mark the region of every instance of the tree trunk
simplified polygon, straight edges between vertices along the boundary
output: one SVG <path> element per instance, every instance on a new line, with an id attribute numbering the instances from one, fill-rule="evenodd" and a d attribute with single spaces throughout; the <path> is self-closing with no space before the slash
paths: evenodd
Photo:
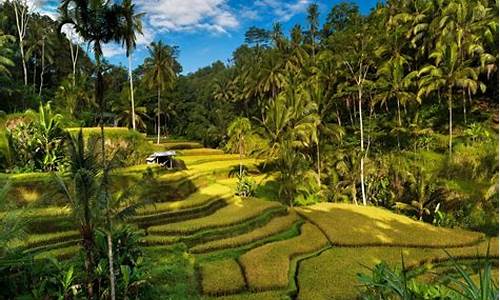
<path id="1" fill-rule="evenodd" d="M 42 41 L 42 49 L 41 60 L 41 64 L 40 81 L 39 95 L 40 97 L 42 92 L 43 86 L 43 79 L 45 64 L 45 37 Z"/>
<path id="2" fill-rule="evenodd" d="M 453 129 L 452 125 L 453 123 L 452 100 L 452 87 L 450 87 L 448 91 L 448 99 L 449 117 L 449 152 L 450 158 L 452 155 L 452 145 L 453 133 Z"/>
<path id="3" fill-rule="evenodd" d="M 320 131 L 318 127 L 317 129 L 317 141 L 316 148 L 317 170 L 318 177 L 317 180 L 318 186 L 321 187 L 321 169 L 320 150 Z"/>
<path id="4" fill-rule="evenodd" d="M 131 104 L 132 122 L 132 127 L 135 131 L 136 129 L 136 124 L 135 111 L 134 94 L 134 90 L 132 72 L 132 53 L 130 53 L 130 55 L 128 57 L 128 73 L 129 77 L 130 93 Z"/>
<path id="5" fill-rule="evenodd" d="M 94 299 L 94 281 L 93 277 L 94 267 L 94 259 L 92 254 L 92 250 L 94 245 L 93 240 L 93 235 L 92 230 L 86 226 L 81 228 L 82 244 L 85 255 L 84 262 L 85 271 L 86 273 L 85 282 L 87 293 L 87 299 L 91 300 Z"/>
<path id="6" fill-rule="evenodd" d="M 367 205 L 365 192 L 364 179 L 364 131 L 363 127 L 362 106 L 362 91 L 361 87 L 358 87 L 358 94 L 359 100 L 358 98 L 359 109 L 358 107 L 359 113 L 360 131 L 361 151 L 360 172 L 361 186 L 363 205 Z"/>
<path id="7" fill-rule="evenodd" d="M 109 271 L 110 275 L 110 299 L 112 300 L 116 300 L 115 285 L 114 262 L 113 253 L 113 246 L 111 232 L 112 226 L 110 223 L 108 230 L 107 236 L 108 254 Z"/>
<path id="8" fill-rule="evenodd" d="M 37 64 L 37 57 L 35 53 L 34 57 L 34 61 L 33 76 L 33 90 L 36 90 L 36 84 L 37 68 L 36 70 Z"/>
<path id="9" fill-rule="evenodd" d="M 463 108 L 464 120 L 464 124 L 467 124 L 467 115 L 466 100 L 465 89 L 462 89 L 463 103 Z"/>
<path id="10" fill-rule="evenodd" d="M 75 45 L 76 50 L 73 50 L 73 44 L 71 40 L 72 39 L 68 39 L 69 43 L 70 52 L 72 64 L 72 72 L 73 76 L 72 80 L 73 82 L 73 86 L 77 85 L 76 84 L 76 69 L 77 61 L 78 57 L 79 47 L 78 45 Z"/>
<path id="11" fill-rule="evenodd" d="M 25 56 L 24 47 L 24 38 L 26 33 L 27 19 L 27 7 L 23 7 L 19 8 L 18 6 L 19 4 L 15 1 L 13 1 L 14 10 L 15 10 L 16 23 L 19 40 L 19 44 L 20 50 L 23 69 L 24 79 L 24 85 L 27 86 L 28 84 L 28 75 Z M 25 5 L 22 2 L 21 5 Z"/>
<path id="12" fill-rule="evenodd" d="M 239 142 L 239 161 L 240 159 L 239 165 L 239 169 L 240 181 L 242 177 L 243 167 L 242 165 L 243 151 L 244 153 L 243 148 L 244 138 L 242 137 L 240 137 Z"/>
<path id="13" fill-rule="evenodd" d="M 102 166 L 104 172 L 103 173 L 106 177 L 105 170 L 106 166 L 105 145 L 104 118 L 104 89 L 103 78 L 101 70 L 101 64 L 100 55 L 95 54 L 97 72 L 96 93 L 96 100 L 98 101 L 100 108 L 100 120 L 101 136 Z M 109 271 L 110 281 L 110 286 L 111 300 L 115 300 L 115 279 L 113 261 L 111 231 L 107 232 L 108 252 Z M 111 226 L 111 222 L 109 217 L 109 201 L 107 193 L 107 182 L 104 182 L 104 191 L 107 211 L 106 214 L 108 221 L 109 226 Z M 97 53 L 98 52 L 95 48 L 94 52 Z M 96 48 L 101 45 L 95 45 Z M 105 177 L 103 180 L 107 180 Z"/>
<path id="14" fill-rule="evenodd" d="M 356 206 L 358 205 L 357 198 L 357 194 L 356 196 L 357 191 L 356 190 L 356 186 L 355 181 L 351 186 L 351 194 L 353 201 Z"/>
<path id="15" fill-rule="evenodd" d="M 161 126 L 160 119 L 160 101 L 161 93 L 159 85 L 158 88 L 158 101 L 157 106 L 158 104 L 157 110 L 158 108 L 157 117 L 157 144 L 160 144 L 160 124 Z"/>
<path id="16" fill-rule="evenodd" d="M 397 98 L 397 103 L 398 121 L 399 129 L 401 129 L 402 125 L 401 117 L 400 102 L 399 98 Z M 398 130 L 397 138 L 398 148 L 399 150 L 400 148 L 400 131 Z"/>

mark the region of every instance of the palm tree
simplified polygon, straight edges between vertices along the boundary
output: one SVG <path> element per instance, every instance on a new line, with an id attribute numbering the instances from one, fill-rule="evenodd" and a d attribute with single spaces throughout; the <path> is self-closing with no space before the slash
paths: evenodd
<path id="1" fill-rule="evenodd" d="M 59 9 L 60 13 L 59 32 L 65 24 L 73 25 L 75 30 L 81 37 L 85 41 L 92 45 L 95 59 L 96 69 L 95 99 L 99 106 L 100 110 L 101 148 L 102 166 L 105 167 L 105 145 L 104 122 L 104 112 L 105 108 L 104 95 L 103 66 L 102 59 L 102 45 L 109 42 L 120 42 L 124 40 L 124 26 L 128 26 L 126 16 L 124 12 L 123 6 L 104 0 L 84 1 L 76 0 L 62 0 Z M 114 271 L 112 247 L 110 206 L 109 208 L 109 202 L 106 208 L 108 212 L 108 227 L 107 231 L 108 249 L 108 256 L 110 281 L 111 299 L 115 300 L 115 276 Z M 104 198 L 108 198 L 107 190 L 103 192 Z"/>
<path id="2" fill-rule="evenodd" d="M 8 67 L 13 66 L 14 66 L 14 62 L 11 59 L 13 52 L 8 46 L 14 39 L 14 37 L 10 35 L 4 34 L 0 29 L 0 74 L 5 74 L 9 76 L 10 74 Z"/>
<path id="3" fill-rule="evenodd" d="M 132 113 L 130 103 L 127 101 L 130 95 L 129 88 L 124 88 L 121 93 L 118 101 L 113 102 L 112 111 L 118 115 L 118 123 L 131 128 L 135 122 L 137 129 L 146 129 L 146 124 L 145 119 L 149 118 L 147 114 L 147 108 L 141 105 L 140 100 L 137 104 L 137 107 L 135 107 L 135 113 Z"/>
<path id="4" fill-rule="evenodd" d="M 436 44 L 434 51 L 430 54 L 430 58 L 434 60 L 434 64 L 425 66 L 417 73 L 421 77 L 419 81 L 419 90 L 418 95 L 419 99 L 422 95 L 429 95 L 430 93 L 444 89 L 448 99 L 449 121 L 449 154 L 452 155 L 453 125 L 453 93 L 455 88 L 459 87 L 463 88 L 467 86 L 469 80 L 477 80 L 478 75 L 474 68 L 467 66 L 466 62 L 461 63 L 458 53 L 458 45 L 454 42 L 450 41 L 445 44 L 441 43 Z"/>
<path id="5" fill-rule="evenodd" d="M 148 48 L 149 52 L 149 56 L 145 61 L 145 67 L 146 71 L 144 77 L 146 82 L 150 88 L 156 88 L 158 97 L 157 108 L 157 144 L 161 143 L 160 142 L 161 106 L 161 91 L 171 87 L 175 81 L 176 73 L 174 70 L 174 62 L 175 56 L 174 49 L 168 45 L 164 45 L 161 41 L 157 42 L 153 42 Z"/>
<path id="6" fill-rule="evenodd" d="M 19 46 L 21 55 L 21 60 L 23 68 L 24 78 L 24 85 L 27 86 L 28 84 L 28 74 L 26 62 L 25 47 L 25 40 L 27 32 L 28 25 L 31 15 L 29 8 L 29 4 L 27 0 L 13 0 L 12 4 L 14 8 L 16 22 L 16 26 L 18 37 Z"/>
<path id="7" fill-rule="evenodd" d="M 135 4 L 132 4 L 132 0 L 124 0 L 122 5 L 123 5 L 124 14 L 126 21 L 123 27 L 123 42 L 126 47 L 126 54 L 128 58 L 128 68 L 129 86 L 130 95 L 132 118 L 131 116 L 132 124 L 132 128 L 136 130 L 135 103 L 134 102 L 134 89 L 132 71 L 132 53 L 136 46 L 137 34 L 142 34 L 142 21 L 141 19 L 144 15 L 144 13 L 136 14 L 135 11 Z"/>
<path id="8" fill-rule="evenodd" d="M 59 177 L 58 178 L 61 193 L 64 195 L 70 206 L 75 220 L 77 220 L 80 233 L 82 240 L 82 245 L 85 255 L 84 254 L 86 277 L 86 286 L 88 299 L 94 299 L 96 286 L 94 279 L 94 268 L 96 267 L 95 254 L 95 246 L 94 233 L 96 226 L 101 220 L 103 216 L 102 211 L 99 183 L 97 179 L 100 173 L 95 140 L 85 143 L 81 129 L 77 136 L 68 138 L 68 167 L 66 177 L 70 180 L 68 182 Z"/>
<path id="9" fill-rule="evenodd" d="M 488 20 L 488 10 L 481 1 L 475 1 L 457 0 L 449 3 L 444 7 L 442 15 L 440 19 L 441 31 L 441 37 L 445 40 L 451 39 L 457 44 L 458 58 L 460 65 L 467 60 L 475 57 L 485 56 L 485 51 L 481 37 L 484 31 L 488 31 L 488 25 L 486 21 Z M 477 89 L 479 82 L 470 80 L 465 86 L 462 86 L 464 123 L 467 124 L 467 109 L 465 93 L 467 91 L 470 100 L 471 93 Z"/>
<path id="10" fill-rule="evenodd" d="M 239 117 L 234 119 L 232 123 L 228 126 L 227 133 L 228 131 L 229 140 L 227 143 L 228 147 L 233 148 L 237 148 L 239 155 L 240 162 L 239 171 L 239 175 L 241 179 L 243 171 L 242 160 L 243 156 L 246 151 L 246 147 L 245 140 L 248 136 L 251 131 L 251 123 L 249 119 L 243 117 Z"/>

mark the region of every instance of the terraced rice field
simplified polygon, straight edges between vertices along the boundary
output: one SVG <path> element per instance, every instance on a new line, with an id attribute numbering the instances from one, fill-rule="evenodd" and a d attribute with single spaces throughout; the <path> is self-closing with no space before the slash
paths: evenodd
<path id="1" fill-rule="evenodd" d="M 484 255 L 490 245 L 490 255 L 498 260 L 498 239 L 493 239 L 489 245 L 482 234 L 455 229 L 437 228 L 379 208 L 326 203 L 303 208 L 287 208 L 278 203 L 255 198 L 244 199 L 234 196 L 235 178 L 228 178 L 230 170 L 239 166 L 238 155 L 222 154 L 220 150 L 205 149 L 199 144 L 187 141 L 166 142 L 158 148 L 176 149 L 187 166 L 186 170 L 174 172 L 159 171 L 159 202 L 144 207 L 129 221 L 148 232 L 141 243 L 159 258 L 168 256 L 172 245 L 183 243 L 187 250 L 186 256 L 193 262 L 192 281 L 201 299 L 235 300 L 264 299 L 355 299 L 357 294 L 356 286 L 356 273 L 364 271 L 363 265 L 372 266 L 382 260 L 398 266 L 403 255 L 408 266 L 439 262 L 448 259 L 444 249 L 457 258 L 470 259 Z M 32 221 L 31 230 L 25 242 L 15 245 L 34 252 L 38 258 L 52 256 L 66 259 L 79 251 L 78 233 L 69 221 L 70 211 L 62 205 L 39 205 L 29 210 L 21 209 Z M 148 166 L 142 165 L 119 170 L 121 174 L 139 176 Z M 259 161 L 254 159 L 243 159 L 244 165 L 254 172 Z M 182 197 L 171 199 L 165 195 L 183 187 Z M 162 282 L 162 272 L 153 273 L 156 282 Z M 256 174 L 257 183 L 270 178 Z M 187 280 L 180 285 L 192 284 Z"/>

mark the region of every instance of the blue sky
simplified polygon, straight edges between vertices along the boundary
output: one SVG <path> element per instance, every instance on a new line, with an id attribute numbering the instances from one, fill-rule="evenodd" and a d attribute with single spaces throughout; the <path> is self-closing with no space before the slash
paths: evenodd
<path id="1" fill-rule="evenodd" d="M 162 40 L 171 45 L 177 45 L 180 49 L 180 61 L 186 74 L 208 65 L 217 60 L 226 61 L 231 58 L 232 53 L 244 40 L 244 34 L 250 26 L 254 26 L 271 29 L 273 22 L 281 22 L 286 33 L 297 23 L 305 25 L 306 13 L 307 6 L 314 2 L 319 5 L 322 21 L 326 17 L 332 6 L 341 1 L 323 0 L 252 0 L 248 1 L 240 0 L 135 0 L 138 11 L 147 13 L 144 18 L 144 35 L 139 37 L 137 50 L 134 52 L 133 61 L 134 66 L 141 64 L 147 54 L 147 45 L 154 40 Z M 112 63 L 127 65 L 127 61 L 123 49 L 118 45 L 105 45 L 104 51 L 107 59 Z M 40 11 L 55 17 L 58 0 L 39 2 L 43 0 L 30 0 L 37 1 Z M 355 0 L 362 12 L 367 13 L 376 5 L 377 0 Z"/>

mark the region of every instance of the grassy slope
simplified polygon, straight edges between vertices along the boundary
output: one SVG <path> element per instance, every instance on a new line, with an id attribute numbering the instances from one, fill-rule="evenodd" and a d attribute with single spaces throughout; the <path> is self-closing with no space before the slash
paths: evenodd
<path id="1" fill-rule="evenodd" d="M 439 228 L 426 223 L 416 221 L 405 216 L 392 213 L 388 210 L 375 207 L 361 207 L 348 204 L 321 203 L 310 207 L 298 209 L 298 213 L 322 229 L 334 245 L 343 246 L 366 246 L 391 245 L 415 247 L 448 247 L 469 245 L 476 243 L 483 238 L 482 234 L 457 229 Z"/>
<path id="2" fill-rule="evenodd" d="M 196 237 L 205 233 L 216 234 L 214 238 L 194 245 L 193 252 L 200 250 L 203 254 L 191 256 L 184 250 L 179 258 L 164 246 L 147 247 L 156 263 L 152 268 L 154 280 L 164 291 L 173 292 L 179 300 L 189 294 L 189 299 L 196 299 L 195 294 L 203 290 L 207 293 L 205 297 L 213 300 L 212 296 L 238 292 L 239 294 L 222 296 L 216 299 L 282 299 L 295 290 L 295 273 L 298 260 L 298 299 L 352 299 L 356 294 L 356 272 L 364 271 L 360 264 L 373 265 L 382 259 L 394 264 L 399 264 L 401 251 L 410 265 L 438 259 L 446 259 L 446 254 L 438 247 L 456 247 L 449 249 L 452 255 L 469 257 L 479 253 L 485 253 L 486 243 L 480 241 L 484 235 L 467 231 L 438 228 L 374 207 L 368 208 L 337 204 L 322 204 L 296 210 L 307 221 L 302 225 L 303 220 L 297 222 L 297 215 L 269 214 L 272 219 L 249 226 L 245 223 L 256 219 L 270 209 L 282 209 L 279 204 L 256 199 L 241 200 L 235 197 L 229 205 L 205 216 L 193 216 L 190 220 L 153 227 L 151 231 L 160 234 L 171 233 L 186 237 Z M 216 197 L 231 195 L 236 183 L 236 178 L 227 178 L 230 169 L 238 167 L 239 161 L 237 155 L 224 155 L 219 150 L 205 149 L 187 141 L 177 141 L 160 147 L 167 148 L 185 147 L 194 149 L 179 149 L 180 158 L 186 163 L 189 170 L 159 175 L 161 181 L 199 180 L 198 191 L 181 200 L 144 207 L 140 211 L 141 215 L 180 211 L 203 206 Z M 26 246 L 44 245 L 50 242 L 59 242 L 75 235 L 73 231 L 31 235 Z M 24 212 L 29 216 L 49 220 L 68 215 L 68 210 L 61 207 L 45 207 Z M 168 282 L 176 281 L 164 263 L 179 259 L 189 269 L 182 280 L 173 286 Z M 54 256 L 69 257 L 78 251 L 78 246 L 70 244 L 39 253 L 38 257 Z M 28 182 L 33 178 L 45 181 L 45 174 L 13 175 L 18 182 Z M 140 165 L 120 170 L 119 173 L 140 175 L 148 166 Z M 242 162 L 252 169 L 260 161 L 246 158 Z M 271 178 L 260 175 L 255 177 L 258 183 L 268 182 Z M 335 246 L 315 255 L 316 251 L 326 246 L 330 242 Z M 173 237 L 158 235 L 150 238 L 169 239 Z M 242 226 L 247 226 L 249 230 L 236 229 Z M 498 250 L 495 246 L 494 256 L 498 257 Z M 250 289 L 264 292 L 250 293 Z M 116 134 L 126 133 L 121 128 Z M 230 236 L 224 231 L 232 231 Z M 475 246 L 459 247 L 471 244 Z"/>

